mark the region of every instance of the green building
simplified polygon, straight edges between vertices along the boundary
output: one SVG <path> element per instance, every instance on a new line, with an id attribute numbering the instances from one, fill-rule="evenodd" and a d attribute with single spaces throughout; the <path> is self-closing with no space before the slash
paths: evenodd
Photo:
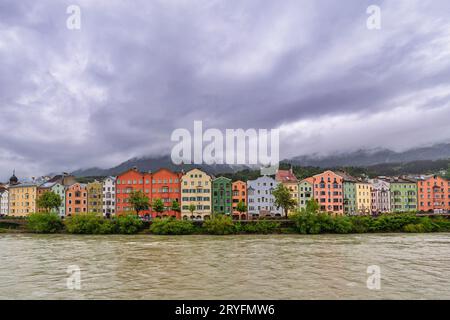
<path id="1" fill-rule="evenodd" d="M 308 178 L 303 180 L 302 179 L 299 183 L 298 190 L 298 196 L 299 198 L 298 201 L 299 210 L 306 209 L 307 202 L 313 199 L 313 180 L 312 178 Z"/>
<path id="2" fill-rule="evenodd" d="M 339 174 L 343 179 L 343 194 L 344 210 L 344 214 L 349 215 L 353 215 L 357 213 L 356 187 L 356 185 L 357 179 L 344 172 L 337 172 L 338 176 Z"/>
<path id="3" fill-rule="evenodd" d="M 414 180 L 406 178 L 396 178 L 398 177 L 390 178 L 384 177 L 380 179 L 390 183 L 391 203 L 391 208 L 392 212 L 398 213 L 405 212 L 416 212 L 418 209 L 418 203 L 417 205 L 418 197 L 417 182 Z"/>
<path id="4" fill-rule="evenodd" d="M 224 177 L 218 177 L 212 181 L 213 187 L 213 193 L 212 197 L 213 205 L 212 203 L 213 209 L 213 213 L 223 214 L 227 214 L 227 215 L 231 214 L 232 210 L 232 190 L 231 186 L 232 184 L 231 179 Z"/>
<path id="5" fill-rule="evenodd" d="M 60 196 L 61 200 L 61 205 L 58 209 L 58 213 L 61 217 L 65 216 L 65 204 L 66 200 L 65 197 L 65 193 L 66 189 L 65 186 L 59 183 L 56 183 L 51 187 L 51 191 Z"/>
<path id="6" fill-rule="evenodd" d="M 98 181 L 97 181 L 92 182 L 87 184 L 88 208 L 88 212 L 95 213 L 102 213 L 103 211 L 103 187 L 102 183 Z"/>

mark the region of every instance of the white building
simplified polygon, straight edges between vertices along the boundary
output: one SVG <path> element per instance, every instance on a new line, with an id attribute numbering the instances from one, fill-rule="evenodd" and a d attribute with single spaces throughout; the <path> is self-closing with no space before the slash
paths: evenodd
<path id="1" fill-rule="evenodd" d="M 250 180 L 247 182 L 248 196 L 248 211 L 249 217 L 282 216 L 282 208 L 277 208 L 274 203 L 275 199 L 272 193 L 278 184 L 276 180 L 270 177 L 266 176 L 262 176 L 254 180 Z"/>
<path id="2" fill-rule="evenodd" d="M 103 182 L 103 215 L 106 216 L 112 216 L 116 214 L 116 196 L 115 198 L 116 190 L 116 177 L 111 177 L 111 176 L 106 178 Z"/>
<path id="3" fill-rule="evenodd" d="M 370 179 L 369 182 L 372 186 L 372 212 L 377 213 L 387 213 L 391 212 L 391 200 L 390 183 L 386 181 L 379 179 Z"/>
<path id="4" fill-rule="evenodd" d="M 9 194 L 8 190 L 4 190 L 0 192 L 0 216 L 5 216 L 9 214 L 9 208 L 8 204 L 9 198 Z"/>

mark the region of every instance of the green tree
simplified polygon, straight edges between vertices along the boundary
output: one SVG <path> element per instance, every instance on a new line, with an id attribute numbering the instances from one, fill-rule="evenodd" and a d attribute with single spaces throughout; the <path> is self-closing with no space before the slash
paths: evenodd
<path id="1" fill-rule="evenodd" d="M 61 197 L 57 194 L 53 192 L 49 191 L 47 191 L 44 193 L 38 198 L 37 203 L 38 207 L 44 209 L 48 212 L 49 212 L 53 209 L 58 209 L 61 205 L 62 201 Z"/>
<path id="2" fill-rule="evenodd" d="M 237 204 L 236 208 L 236 212 L 237 211 L 241 214 L 242 214 L 247 212 L 247 208 L 246 204 L 242 201 L 241 201 Z"/>
<path id="3" fill-rule="evenodd" d="M 164 204 L 162 200 L 158 198 L 155 198 L 152 203 L 152 208 L 155 212 L 159 214 L 163 213 L 165 209 Z"/>
<path id="4" fill-rule="evenodd" d="M 191 203 L 188 208 L 189 212 L 190 210 L 191 216 L 192 216 L 194 212 L 196 209 L 196 208 L 195 204 L 193 204 Z"/>
<path id="5" fill-rule="evenodd" d="M 176 212 L 180 212 L 181 210 L 179 202 L 175 200 L 173 200 L 171 206 L 171 210 Z"/>
<path id="6" fill-rule="evenodd" d="M 144 211 L 149 209 L 150 205 L 148 197 L 141 191 L 132 191 L 129 197 L 129 201 L 132 205 L 138 216 L 140 211 Z"/>
<path id="7" fill-rule="evenodd" d="M 306 211 L 310 213 L 318 213 L 320 208 L 318 203 L 317 200 L 313 199 L 312 200 L 308 200 L 306 203 Z"/>
<path id="8" fill-rule="evenodd" d="M 272 193 L 275 198 L 275 202 L 274 203 L 277 208 L 281 207 L 287 219 L 288 215 L 288 211 L 295 208 L 297 204 L 296 200 L 291 198 L 290 192 L 289 189 L 282 184 L 281 183 L 277 185 L 277 186 L 273 191 Z"/>
<path id="9" fill-rule="evenodd" d="M 445 177 L 445 178 L 450 179 L 450 162 L 448 165 L 447 171 Z"/>

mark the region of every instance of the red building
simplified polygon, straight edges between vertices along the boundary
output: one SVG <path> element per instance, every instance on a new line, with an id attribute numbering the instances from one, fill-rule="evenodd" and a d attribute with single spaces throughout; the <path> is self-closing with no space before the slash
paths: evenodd
<path id="1" fill-rule="evenodd" d="M 313 176 L 314 188 L 314 197 L 318 202 L 321 211 L 326 212 L 334 213 L 340 215 L 344 215 L 343 198 L 343 177 L 337 174 L 332 171 L 328 170 L 323 173 Z"/>
<path id="2" fill-rule="evenodd" d="M 450 211 L 450 181 L 438 176 L 429 176 L 422 179 L 418 180 L 417 184 L 418 190 L 418 207 L 419 211 L 424 212 L 442 213 L 446 213 Z"/>
<path id="3" fill-rule="evenodd" d="M 131 203 L 129 203 L 129 196 L 132 191 L 142 191 L 149 199 L 150 205 L 154 199 L 160 199 L 164 202 L 166 210 L 162 214 L 158 214 L 151 209 L 140 212 L 140 215 L 146 216 L 154 218 L 157 216 L 173 216 L 180 217 L 179 213 L 173 212 L 170 207 L 173 200 L 180 202 L 181 196 L 181 185 L 180 181 L 181 173 L 176 173 L 166 169 L 161 169 L 154 173 L 147 173 L 139 172 L 136 168 L 132 168 L 117 176 L 116 183 L 116 187 L 117 215 L 135 212 Z"/>
<path id="4" fill-rule="evenodd" d="M 177 201 L 181 210 L 181 184 L 180 180 L 182 175 L 183 174 L 174 172 L 164 168 L 157 171 L 151 175 L 152 179 L 152 199 L 161 199 L 163 202 L 166 210 L 162 213 L 162 217 L 173 216 L 178 219 L 182 218 L 180 212 L 178 212 L 171 210 L 172 204 L 173 201 Z M 161 214 L 156 214 L 158 213 L 152 211 L 152 217 L 161 216 Z"/>

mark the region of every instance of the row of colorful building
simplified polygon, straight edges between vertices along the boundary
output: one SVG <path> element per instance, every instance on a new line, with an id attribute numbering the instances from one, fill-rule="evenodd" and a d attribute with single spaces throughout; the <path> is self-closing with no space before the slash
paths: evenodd
<path id="1" fill-rule="evenodd" d="M 274 178 L 267 176 L 262 176 L 254 180 L 244 181 L 234 181 L 225 177 L 215 177 L 199 169 L 193 169 L 187 172 L 176 172 L 166 169 L 161 169 L 155 172 L 140 172 L 135 167 L 115 177 L 108 177 L 101 181 L 94 181 L 86 184 L 77 182 L 74 177 L 66 174 L 55 176 L 40 183 L 34 182 L 20 183 L 14 173 L 8 184 L 0 185 L 0 215 L 5 216 L 26 216 L 31 213 L 44 210 L 37 207 L 37 198 L 49 190 L 61 196 L 62 204 L 57 210 L 59 215 L 66 216 L 89 212 L 101 213 L 105 216 L 135 212 L 128 196 L 134 191 L 141 191 L 148 197 L 150 204 L 155 199 L 161 199 L 164 204 L 164 212 L 157 212 L 150 208 L 139 213 L 149 218 L 173 216 L 179 219 L 207 219 L 214 213 L 231 215 L 236 219 L 249 219 L 265 216 L 282 216 L 282 209 L 275 206 L 275 199 L 272 193 L 276 186 L 281 183 L 288 188 L 292 199 L 296 199 L 299 209 L 306 208 L 307 202 L 313 199 L 317 201 L 321 211 L 342 215 L 368 214 L 394 212 L 421 212 L 450 213 L 450 181 L 435 175 L 412 177 L 379 177 L 375 179 L 362 179 L 353 177 L 343 172 L 327 171 L 302 180 L 297 179 L 292 170 L 278 170 Z M 239 211 L 237 207 L 241 201 L 248 207 L 246 212 Z M 173 202 L 178 202 L 180 210 L 174 210 Z"/>

